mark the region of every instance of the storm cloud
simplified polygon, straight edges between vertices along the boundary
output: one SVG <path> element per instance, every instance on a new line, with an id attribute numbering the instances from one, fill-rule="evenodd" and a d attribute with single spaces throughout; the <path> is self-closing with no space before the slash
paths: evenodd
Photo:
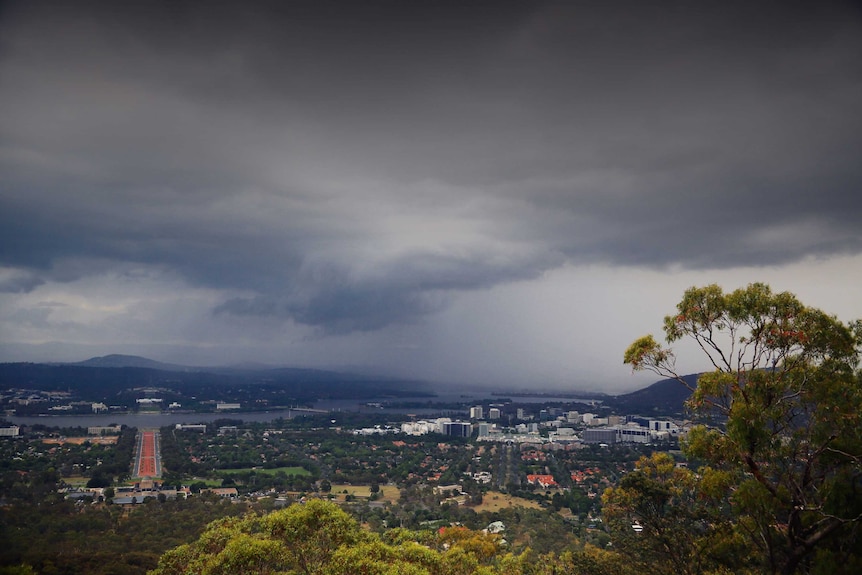
<path id="1" fill-rule="evenodd" d="M 601 3 L 499 2 L 12 3 L 0 11 L 0 292 L 4 343 L 35 343 L 75 339 L 19 320 L 24 317 L 52 318 L 37 302 L 76 293 L 95 282 L 147 287 L 137 310 L 187 299 L 202 327 L 179 329 L 174 340 L 190 345 L 203 333 L 224 333 L 224 340 L 289 337 L 339 340 L 375 332 L 420 326 L 450 313 L 459 298 L 544 281 L 564 270 L 628 270 L 634 273 L 721 273 L 739 268 L 774 269 L 842 257 L 858 265 L 862 240 L 862 13 L 853 2 Z M 124 328 L 140 344 L 165 341 L 142 316 Z M 120 325 L 136 304 L 126 299 L 98 321 Z"/>

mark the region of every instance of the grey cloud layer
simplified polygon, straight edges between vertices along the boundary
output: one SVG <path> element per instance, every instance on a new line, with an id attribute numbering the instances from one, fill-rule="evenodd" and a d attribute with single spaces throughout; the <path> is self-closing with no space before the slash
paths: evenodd
<path id="1" fill-rule="evenodd" d="M 232 291 L 215 313 L 279 316 L 334 332 L 368 330 L 417 319 L 446 305 L 448 293 L 533 278 L 567 261 L 633 266 L 706 268 L 784 263 L 811 256 L 862 252 L 862 64 L 862 14 L 852 3 L 738 4 L 693 7 L 683 3 L 633 4 L 455 3 L 292 3 L 246 6 L 173 3 L 138 5 L 9 5 L 0 20 L 0 151 L 0 264 L 12 270 L 0 278 L 0 291 L 23 292 L 49 281 L 70 281 L 125 261 L 172 269 L 194 284 Z"/>

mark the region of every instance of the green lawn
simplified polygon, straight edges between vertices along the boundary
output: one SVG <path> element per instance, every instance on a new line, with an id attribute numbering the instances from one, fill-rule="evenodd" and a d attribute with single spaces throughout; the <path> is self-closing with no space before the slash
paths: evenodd
<path id="1" fill-rule="evenodd" d="M 187 483 L 193 484 L 196 483 L 201 483 L 201 482 L 205 484 L 207 488 L 214 487 L 221 487 L 223 483 L 221 479 L 212 479 L 195 478 Z"/>
<path id="2" fill-rule="evenodd" d="M 72 486 L 77 487 L 84 487 L 89 480 L 89 478 L 81 476 L 71 476 L 63 479 L 64 482 Z"/>
<path id="3" fill-rule="evenodd" d="M 221 469 L 216 471 L 220 474 L 227 475 L 233 475 L 251 472 L 254 471 L 255 473 L 267 475 L 275 475 L 279 472 L 283 472 L 286 475 L 312 475 L 309 471 L 301 467 L 280 467 L 278 468 L 254 468 L 232 469 Z"/>
<path id="4" fill-rule="evenodd" d="M 330 494 L 334 496 L 336 500 L 343 501 L 348 494 L 364 499 L 370 497 L 371 494 L 369 486 L 344 485 L 338 484 L 332 484 Z M 385 485 L 380 487 L 379 498 L 382 501 L 389 501 L 396 504 L 400 496 L 400 490 L 394 486 Z"/>

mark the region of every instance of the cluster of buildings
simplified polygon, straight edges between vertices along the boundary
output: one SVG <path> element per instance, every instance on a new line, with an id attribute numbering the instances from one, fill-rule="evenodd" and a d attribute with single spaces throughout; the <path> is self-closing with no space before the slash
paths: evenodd
<path id="1" fill-rule="evenodd" d="M 670 440 L 679 436 L 683 431 L 682 427 L 674 421 L 612 415 L 601 417 L 593 413 L 581 413 L 577 411 L 564 411 L 558 408 L 541 409 L 537 421 L 531 421 L 534 417 L 526 414 L 523 408 L 517 408 L 517 419 L 522 422 L 507 428 L 501 427 L 494 419 L 500 419 L 499 408 L 491 407 L 488 411 L 488 420 L 482 420 L 486 410 L 481 406 L 475 406 L 470 409 L 470 415 L 478 432 L 478 440 L 519 443 L 549 443 L 562 446 L 584 444 L 647 443 Z"/>
<path id="2" fill-rule="evenodd" d="M 113 488 L 114 492 L 111 502 L 116 505 L 131 506 L 144 503 L 148 498 L 173 499 L 190 497 L 194 494 L 188 486 L 183 486 L 177 489 L 164 486 L 158 482 L 150 480 L 143 480 L 132 485 Z M 107 499 L 105 494 L 106 488 L 66 488 L 61 490 L 65 495 L 66 499 L 77 501 L 91 500 L 95 502 L 103 501 Z M 238 490 L 234 487 L 223 487 L 219 488 L 203 488 L 200 493 L 211 493 L 225 499 L 234 500 L 238 498 Z"/>
<path id="3" fill-rule="evenodd" d="M 108 406 L 102 402 L 80 401 L 73 401 L 71 392 L 65 391 L 51 391 L 14 388 L 0 391 L 0 406 L 8 415 L 13 415 L 22 407 L 31 410 L 36 405 L 38 412 L 70 413 L 81 414 L 89 412 L 96 414 L 106 413 L 110 411 L 124 409 L 120 406 Z"/>
<path id="4" fill-rule="evenodd" d="M 452 437 L 472 437 L 475 432 L 479 441 L 522 443 L 549 443 L 564 446 L 575 444 L 649 443 L 677 438 L 683 431 L 681 425 L 669 420 L 649 419 L 613 415 L 602 417 L 592 413 L 582 413 L 551 408 L 541 410 L 538 421 L 523 421 L 511 427 L 502 427 L 498 421 L 502 415 L 499 408 L 493 407 L 487 410 L 488 420 L 482 419 L 486 412 L 483 406 L 473 406 L 469 411 L 471 422 L 455 421 L 447 417 L 407 422 L 398 427 L 378 425 L 353 431 L 356 435 L 389 434 L 399 433 L 414 436 L 436 433 Z M 522 420 L 526 419 L 523 408 L 518 408 L 517 417 Z"/>
<path id="5" fill-rule="evenodd" d="M 72 395 L 68 392 L 64 391 L 47 391 L 16 388 L 8 389 L 0 393 L 0 401 L 11 406 L 26 406 L 50 402 L 57 402 L 68 401 Z"/>
<path id="6" fill-rule="evenodd" d="M 447 436 L 470 438 L 474 429 L 470 422 L 452 421 L 449 417 L 444 417 L 433 420 L 424 420 L 420 421 L 403 423 L 400 430 L 404 434 L 417 436 L 429 433 L 439 433 Z"/>

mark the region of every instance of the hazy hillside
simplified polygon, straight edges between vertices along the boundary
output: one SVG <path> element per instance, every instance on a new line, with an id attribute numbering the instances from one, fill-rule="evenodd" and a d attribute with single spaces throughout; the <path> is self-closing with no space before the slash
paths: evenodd
<path id="1" fill-rule="evenodd" d="M 691 393 L 687 387 L 675 379 L 663 379 L 643 389 L 609 399 L 605 403 L 620 413 L 648 415 L 658 413 L 684 415 L 684 402 L 690 397 Z M 690 374 L 682 377 L 690 386 L 695 387 L 699 374 Z"/>
<path id="2" fill-rule="evenodd" d="M 129 367 L 154 369 L 166 371 L 206 371 L 206 368 L 193 367 L 175 364 L 164 363 L 139 356 L 115 354 L 98 357 L 94 357 L 80 362 L 66 364 L 84 367 L 121 368 Z"/>
<path id="3" fill-rule="evenodd" d="M 416 381 L 310 369 L 290 368 L 264 369 L 212 368 L 177 366 L 166 364 L 140 357 L 115 355 L 97 358 L 74 364 L 0 363 L 0 388 L 15 388 L 68 391 L 87 400 L 117 402 L 135 388 L 148 387 L 169 390 L 174 393 L 162 395 L 182 402 L 195 398 L 249 403 L 265 399 L 268 405 L 286 405 L 325 399 L 361 399 L 385 397 L 431 396 L 428 384 Z"/>

